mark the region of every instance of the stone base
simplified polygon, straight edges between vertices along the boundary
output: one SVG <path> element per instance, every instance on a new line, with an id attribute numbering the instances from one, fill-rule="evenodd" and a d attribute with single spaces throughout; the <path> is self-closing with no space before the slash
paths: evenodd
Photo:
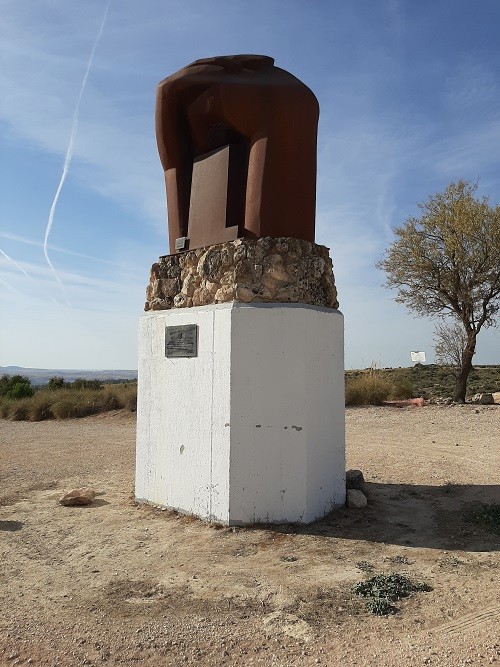
<path id="1" fill-rule="evenodd" d="M 242 303 L 300 303 L 336 309 L 338 305 L 331 260 L 327 248 L 307 241 L 293 238 L 266 238 L 252 239 L 238 239 L 206 248 L 202 248 L 162 257 L 152 266 L 145 310 L 161 310 L 224 303 L 234 301 Z"/>
<path id="2" fill-rule="evenodd" d="M 297 304 L 281 305 L 231 303 L 147 313 L 140 319 L 137 433 L 136 499 L 230 525 L 290 522 L 309 523 L 345 503 L 343 316 L 339 311 Z M 173 358 L 165 356 L 166 327 L 189 324 L 198 326 L 198 348 L 196 357 Z"/>

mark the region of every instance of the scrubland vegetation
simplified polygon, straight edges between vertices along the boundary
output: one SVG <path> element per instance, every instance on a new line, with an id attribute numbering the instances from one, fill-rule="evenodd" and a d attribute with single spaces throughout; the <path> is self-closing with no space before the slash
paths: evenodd
<path id="1" fill-rule="evenodd" d="M 415 390 L 412 381 L 402 373 L 388 374 L 383 370 L 372 367 L 363 371 L 354 371 L 346 374 L 345 400 L 347 405 L 381 405 L 388 400 L 392 400 L 412 398 L 415 394 Z"/>
<path id="2" fill-rule="evenodd" d="M 3 375 L 0 379 L 0 418 L 15 420 L 39 421 L 47 419 L 65 419 L 78 418 L 111 410 L 124 409 L 135 412 L 137 400 L 137 383 L 132 381 L 102 384 L 99 380 L 77 380 L 69 383 L 58 377 L 53 377 L 45 387 L 33 387 L 28 378 L 18 375 L 13 376 Z M 422 397 L 426 400 L 434 398 L 447 398 L 452 397 L 456 371 L 453 366 L 423 365 L 418 364 L 412 367 L 383 369 L 373 366 L 363 370 L 348 370 L 345 375 L 346 389 L 346 405 L 381 405 L 386 401 Z M 476 393 L 500 391 L 500 366 L 476 366 L 469 376 L 468 398 Z"/>
<path id="3" fill-rule="evenodd" d="M 422 397 L 426 400 L 437 398 L 452 398 L 456 379 L 457 368 L 453 366 L 442 366 L 433 364 L 425 365 L 418 364 L 412 367 L 402 368 L 389 368 L 385 369 L 373 367 L 363 370 L 354 370 L 346 371 L 346 405 L 379 405 L 388 400 L 395 400 L 416 397 Z M 467 398 L 477 393 L 488 393 L 500 391 L 500 366 L 477 366 L 470 372 L 467 388 Z"/>
<path id="4" fill-rule="evenodd" d="M 77 380 L 68 384 L 61 378 L 52 378 L 47 385 L 41 388 L 32 387 L 28 378 L 4 375 L 0 380 L 0 417 L 13 420 L 41 421 L 47 419 L 65 419 L 82 417 L 111 410 L 124 409 L 135 411 L 137 398 L 137 384 L 133 382 L 102 384 L 96 380 Z"/>

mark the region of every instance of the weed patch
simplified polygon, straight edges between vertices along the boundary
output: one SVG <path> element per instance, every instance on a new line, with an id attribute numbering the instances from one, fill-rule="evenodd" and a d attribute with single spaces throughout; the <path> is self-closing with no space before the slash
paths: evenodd
<path id="1" fill-rule="evenodd" d="M 372 573 L 375 569 L 373 565 L 370 563 L 366 561 L 360 561 L 356 563 L 356 567 L 363 572 L 367 573 Z"/>
<path id="2" fill-rule="evenodd" d="M 415 582 L 404 575 L 394 573 L 387 575 L 382 574 L 372 577 L 366 581 L 358 583 L 354 587 L 354 592 L 366 599 L 366 606 L 369 611 L 376 615 L 387 615 L 396 613 L 397 609 L 392 603 L 396 602 L 411 595 L 416 592 L 433 590 L 427 584 L 420 582 Z"/>

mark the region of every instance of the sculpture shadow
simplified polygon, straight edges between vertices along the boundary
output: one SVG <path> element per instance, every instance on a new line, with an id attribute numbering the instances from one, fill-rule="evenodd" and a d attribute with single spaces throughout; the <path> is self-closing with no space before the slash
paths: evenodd
<path id="1" fill-rule="evenodd" d="M 480 504 L 500 504 L 500 485 L 457 485 L 449 483 L 441 486 L 373 483 L 366 483 L 367 507 L 359 510 L 343 507 L 332 511 L 323 519 L 308 525 L 290 525 L 274 528 L 279 531 L 322 536 L 348 540 L 352 539 L 378 543 L 445 550 L 460 550 L 478 552 L 500 550 L 500 534 L 488 530 L 470 518 L 470 510 Z"/>
<path id="2" fill-rule="evenodd" d="M 10 520 L 0 520 L 0 531 L 13 532 L 21 530 L 24 524 L 20 521 Z"/>
<path id="3" fill-rule="evenodd" d="M 91 504 L 82 507 L 82 509 L 89 509 L 89 510 L 97 508 L 108 505 L 110 505 L 110 502 L 105 500 L 101 498 L 95 498 Z"/>

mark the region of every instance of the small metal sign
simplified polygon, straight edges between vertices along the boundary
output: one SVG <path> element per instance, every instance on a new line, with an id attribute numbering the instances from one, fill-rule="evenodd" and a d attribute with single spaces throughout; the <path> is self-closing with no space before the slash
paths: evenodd
<path id="1" fill-rule="evenodd" d="M 198 327 L 195 323 L 189 325 L 167 326 L 165 332 L 165 353 L 166 357 L 173 357 L 177 358 L 184 357 L 196 357 L 198 344 Z"/>
<path id="2" fill-rule="evenodd" d="M 422 364 L 426 362 L 426 357 L 425 352 L 421 351 L 411 351 L 411 361 L 414 362 L 418 363 L 422 363 Z"/>
<path id="3" fill-rule="evenodd" d="M 187 241 L 188 241 L 187 237 L 180 237 L 175 240 L 175 250 L 182 250 L 187 249 Z"/>

